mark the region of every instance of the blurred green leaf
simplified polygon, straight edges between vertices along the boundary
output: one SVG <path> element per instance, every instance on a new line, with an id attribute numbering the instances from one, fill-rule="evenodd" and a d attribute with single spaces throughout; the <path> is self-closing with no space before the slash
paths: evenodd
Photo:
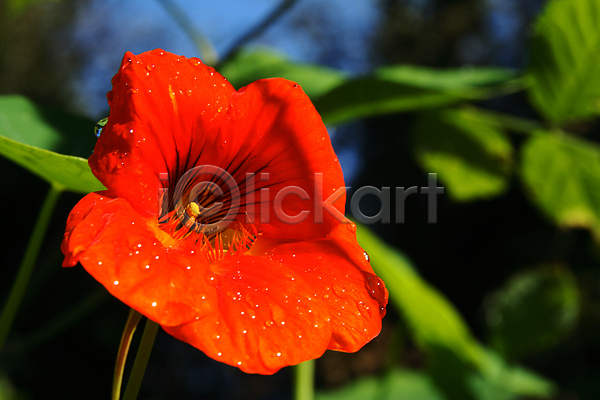
<path id="1" fill-rule="evenodd" d="M 354 79 L 341 84 L 315 100 L 315 105 L 326 124 L 338 124 L 355 119 L 393 113 L 430 109 L 462 102 L 490 97 L 507 89 L 497 85 L 505 83 L 510 86 L 521 87 L 515 79 L 515 74 L 509 70 L 485 68 L 484 69 L 436 70 L 423 67 L 401 65 L 380 68 L 371 76 Z M 508 91 L 515 91 L 514 87 Z"/>
<path id="2" fill-rule="evenodd" d="M 444 184 L 450 197 L 456 201 L 471 201 L 482 198 L 490 198 L 504 193 L 508 187 L 511 170 L 513 151 L 510 141 L 497 122 L 492 116 L 481 114 L 474 109 L 467 108 L 458 110 L 452 109 L 423 113 L 415 130 L 414 150 L 417 160 L 425 171 L 438 173 L 440 179 Z"/>
<path id="3" fill-rule="evenodd" d="M 545 117 L 555 124 L 561 124 L 569 120 L 592 116 L 600 111 L 600 37 L 600 5 L 597 0 L 554 0 L 549 2 L 536 24 L 533 39 L 530 46 L 531 58 L 528 74 L 531 84 L 530 97 L 532 102 Z"/>
<path id="4" fill-rule="evenodd" d="M 346 75 L 340 71 L 316 65 L 295 63 L 283 56 L 268 50 L 259 50 L 257 51 L 243 52 L 237 55 L 221 67 L 220 71 L 232 84 L 235 88 L 239 88 L 259 79 L 278 77 L 288 79 L 300 84 L 309 97 L 316 98 L 346 80 Z"/>
<path id="5" fill-rule="evenodd" d="M 445 398 L 438 390 L 433 383 L 430 377 L 423 373 L 406 370 L 394 369 L 381 378 L 370 377 L 360 379 L 341 389 L 333 391 L 321 392 L 317 393 L 316 400 L 444 400 Z"/>
<path id="6" fill-rule="evenodd" d="M 21 143 L 60 153 L 78 156 L 86 158 L 91 154 L 97 139 L 94 134 L 95 121 L 68 113 L 57 109 L 41 106 L 22 96 L 16 95 L 5 95 L 0 97 L 0 134 Z"/>
<path id="7" fill-rule="evenodd" d="M 406 322 L 416 343 L 430 354 L 432 359 L 429 368 L 430 375 L 436 385 L 449 400 L 462 400 L 471 399 L 490 400 L 486 396 L 493 392 L 498 396 L 511 395 L 497 399 L 520 398 L 521 395 L 548 398 L 553 392 L 553 385 L 545 379 L 521 368 L 508 366 L 501 358 L 483 347 L 472 335 L 467 325 L 451 303 L 438 291 L 418 276 L 411 264 L 400 252 L 385 244 L 362 225 L 357 232 L 359 242 L 370 256 L 371 262 L 377 274 L 383 279 L 390 294 L 390 300 L 397 308 Z"/>
<path id="8" fill-rule="evenodd" d="M 491 345 L 504 356 L 510 359 L 514 359 L 552 347 L 558 343 L 570 333 L 577 323 L 579 312 L 579 293 L 575 277 L 568 269 L 557 265 L 544 265 L 531 270 L 521 272 L 514 276 L 499 290 L 490 298 L 486 305 L 486 319 L 488 326 Z"/>
<path id="9" fill-rule="evenodd" d="M 481 367 L 481 373 L 473 373 L 468 376 L 468 384 L 471 391 L 477 399 L 484 400 L 506 400 L 521 399 L 525 396 L 536 398 L 548 398 L 554 395 L 556 391 L 555 386 L 547 380 L 531 372 L 519 367 L 509 367 L 502 358 L 492 351 L 486 351 L 486 356 Z"/>
<path id="10" fill-rule="evenodd" d="M 523 182 L 533 201 L 543 212 L 560 227 L 581 227 L 590 229 L 594 235 L 596 239 L 600 241 L 600 167 L 600 146 L 580 138 L 564 134 L 554 134 L 544 131 L 538 131 L 522 148 L 521 174 Z"/>
<path id="11" fill-rule="evenodd" d="M 510 69 L 487 67 L 468 67 L 457 69 L 436 69 L 410 65 L 397 65 L 395 66 L 388 66 L 379 68 L 375 73 L 377 77 L 394 82 L 428 89 L 441 90 L 473 91 L 473 95 L 477 92 L 473 89 L 479 87 L 502 84 L 516 79 L 517 75 L 515 71 Z"/>
<path id="12" fill-rule="evenodd" d="M 42 109 L 23 97 L 17 96 L 1 96 L 0 101 L 0 154 L 27 169 L 50 183 L 74 192 L 85 193 L 103 189 L 102 185 L 92 174 L 86 159 L 78 157 L 60 154 L 49 150 L 75 148 L 78 140 L 70 141 L 47 120 L 48 109 Z M 74 122 L 71 128 L 85 125 L 86 120 L 60 113 L 49 118 L 56 124 L 65 124 L 69 121 Z M 87 131 L 81 133 L 93 135 Z"/>
<path id="13" fill-rule="evenodd" d="M 459 103 L 467 99 L 463 96 L 448 92 L 423 88 L 395 82 L 376 77 L 365 77 L 356 79 L 343 84 L 328 92 L 314 101 L 316 107 L 326 124 L 338 124 L 356 119 L 386 114 L 428 109 Z"/>
<path id="14" fill-rule="evenodd" d="M 362 225 L 357 231 L 359 243 L 370 256 L 372 265 L 377 274 L 383 279 L 390 293 L 390 299 L 401 312 L 415 339 L 419 345 L 426 349 L 441 347 L 448 349 L 457 354 L 462 359 L 467 360 L 475 364 L 479 363 L 481 356 L 481 349 L 456 309 L 434 288 L 422 279 L 413 269 L 410 262 L 398 251 L 389 247 Z"/>
<path id="15" fill-rule="evenodd" d="M 16 400 L 21 398 L 17 391 L 8 377 L 4 374 L 0 374 L 0 400 Z"/>

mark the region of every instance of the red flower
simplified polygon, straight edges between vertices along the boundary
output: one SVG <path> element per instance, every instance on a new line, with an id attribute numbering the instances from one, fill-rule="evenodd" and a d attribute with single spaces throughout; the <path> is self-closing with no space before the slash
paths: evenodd
<path id="1" fill-rule="evenodd" d="M 388 294 L 357 243 L 354 224 L 340 222 L 344 211 L 343 175 L 325 127 L 310 101 L 298 85 L 283 79 L 259 80 L 237 91 L 219 74 L 196 58 L 189 59 L 159 50 L 136 55 L 127 52 L 107 96 L 111 112 L 89 162 L 93 173 L 109 190 L 86 195 L 70 213 L 63 243 L 64 267 L 79 263 L 117 298 L 161 325 L 166 332 L 200 349 L 210 357 L 252 373 L 271 374 L 284 367 L 318 357 L 327 349 L 355 352 L 379 333 Z"/>

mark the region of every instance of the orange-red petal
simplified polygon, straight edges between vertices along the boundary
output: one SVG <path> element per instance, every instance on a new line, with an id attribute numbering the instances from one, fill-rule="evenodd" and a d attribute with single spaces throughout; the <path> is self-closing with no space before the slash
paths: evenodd
<path id="1" fill-rule="evenodd" d="M 205 298 L 214 296 L 214 288 L 210 286 L 202 279 L 190 279 L 193 272 L 195 278 L 202 275 L 208 266 L 205 256 L 189 246 L 170 249 L 164 246 L 157 237 L 156 221 L 144 218 L 131 207 L 127 201 L 104 193 L 91 193 L 84 197 L 72 211 L 68 221 L 62 248 L 65 258 L 62 266 L 73 266 L 78 262 L 114 296 L 151 319 L 163 325 L 180 325 L 204 316 L 210 307 Z"/>
<path id="2" fill-rule="evenodd" d="M 229 97 L 234 90 L 230 83 L 212 68 L 205 65 L 197 58 L 187 58 L 159 50 L 136 55 L 129 52 L 125 54 L 119 71 L 113 78 L 113 88 L 107 96 L 111 110 L 108 121 L 89 161 L 93 173 L 109 190 L 117 196 L 128 200 L 139 213 L 154 216 L 158 210 L 157 204 L 161 173 L 169 174 L 184 173 L 189 160 L 194 160 L 202 152 L 206 145 L 216 138 L 215 132 L 229 105 Z"/>
<path id="3" fill-rule="evenodd" d="M 197 321 L 179 326 L 164 327 L 168 333 L 198 348 L 211 357 L 251 373 L 271 374 L 283 367 L 319 357 L 327 349 L 351 352 L 358 350 L 379 333 L 387 299 L 387 292 L 381 280 L 375 276 L 355 238 L 346 225 L 341 225 L 326 238 L 300 242 L 282 242 L 259 237 L 250 256 L 228 257 L 212 268 L 211 275 L 217 296 L 214 300 L 213 312 Z"/>

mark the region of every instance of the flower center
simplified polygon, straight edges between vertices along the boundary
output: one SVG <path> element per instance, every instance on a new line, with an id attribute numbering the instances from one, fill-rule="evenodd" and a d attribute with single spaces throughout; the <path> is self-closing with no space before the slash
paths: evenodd
<path id="1" fill-rule="evenodd" d="M 179 179 L 172 196 L 168 190 L 163 189 L 159 203 L 161 207 L 159 221 L 159 229 L 167 234 L 164 239 L 173 244 L 179 241 L 194 241 L 195 245 L 206 255 L 210 262 L 216 262 L 228 255 L 240 255 L 246 253 L 252 246 L 258 235 L 254 225 L 250 224 L 244 225 L 236 220 L 237 212 L 240 205 L 240 196 L 236 186 L 232 186 L 226 181 L 217 179 L 213 176 L 209 179 L 201 173 L 192 174 L 188 172 Z"/>

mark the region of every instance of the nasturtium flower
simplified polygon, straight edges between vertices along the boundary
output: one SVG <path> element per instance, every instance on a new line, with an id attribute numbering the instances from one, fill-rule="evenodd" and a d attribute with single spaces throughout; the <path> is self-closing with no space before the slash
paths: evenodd
<path id="1" fill-rule="evenodd" d="M 322 120 L 299 84 L 279 78 L 260 80 L 236 91 L 226 79 L 196 58 L 185 58 L 158 49 L 138 55 L 126 53 L 107 96 L 110 112 L 89 162 L 92 171 L 108 190 L 88 194 L 71 210 L 62 246 L 65 267 L 80 264 L 114 296 L 157 323 L 169 334 L 203 351 L 206 355 L 250 373 L 272 374 L 283 367 L 321 356 L 326 349 L 354 352 L 379 334 L 387 300 L 387 290 L 371 268 L 368 257 L 356 240 L 356 226 L 344 218 L 345 189 L 341 168 Z"/>

